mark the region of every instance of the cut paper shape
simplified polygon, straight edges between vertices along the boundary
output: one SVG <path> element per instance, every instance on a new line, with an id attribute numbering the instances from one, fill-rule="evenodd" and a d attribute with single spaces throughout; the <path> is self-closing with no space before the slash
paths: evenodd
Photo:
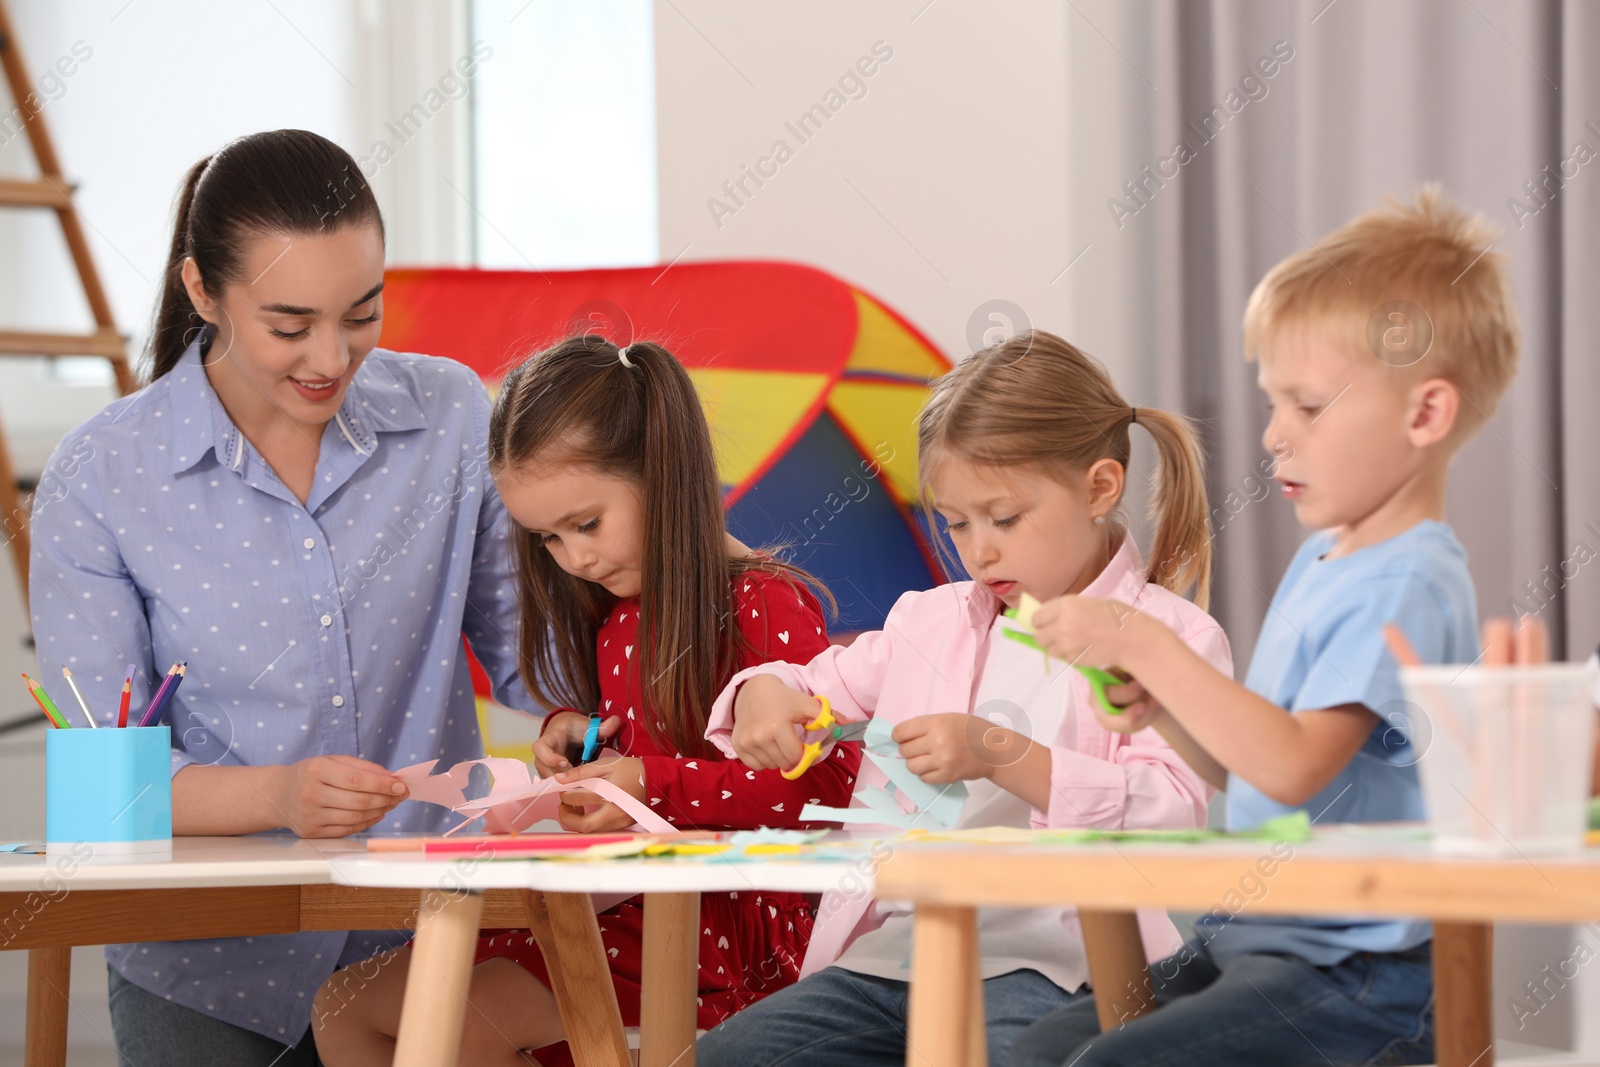
<path id="1" fill-rule="evenodd" d="M 565 784 L 554 779 L 531 779 L 527 764 L 517 759 L 490 757 L 458 763 L 443 774 L 431 774 L 438 760 L 412 765 L 392 773 L 409 787 L 409 798 L 438 804 L 466 817 L 464 821 L 444 836 L 454 834 L 481 815 L 485 817 L 485 829 L 492 833 L 513 833 L 539 822 L 557 817 L 561 793 L 574 789 L 586 789 L 613 803 L 635 819 L 635 828 L 651 834 L 675 834 L 679 830 L 616 785 L 598 777 Z M 470 799 L 467 794 L 474 785 L 475 767 L 479 776 L 486 771 L 490 778 L 489 792 Z"/>
<path id="2" fill-rule="evenodd" d="M 889 780 L 892 789 L 877 785 L 859 786 L 848 809 L 806 804 L 802 811 L 802 820 L 885 826 L 909 829 L 932 822 L 943 827 L 952 827 L 958 822 L 968 794 L 964 783 L 957 782 L 946 785 L 930 785 L 908 770 L 891 735 L 894 725 L 890 720 L 874 718 L 862 738 L 863 755 L 875 764 Z"/>
<path id="3" fill-rule="evenodd" d="M 957 830 L 909 830 L 902 839 L 903 843 L 956 843 L 995 846 L 1114 843 L 1201 843 L 1219 841 L 1257 841 L 1301 843 L 1312 838 L 1311 820 L 1304 810 L 1269 819 L 1249 830 L 1226 831 L 1197 828 L 1105 830 L 1089 828 L 1075 829 L 1028 829 L 1005 827 L 966 828 Z"/>
<path id="4" fill-rule="evenodd" d="M 874 719 L 864 737 L 864 750 L 900 793 L 916 810 L 927 814 L 942 826 L 955 826 L 968 795 L 965 783 L 958 782 L 942 785 L 930 785 L 906 768 L 906 761 L 898 755 L 898 746 L 892 739 L 893 723 L 886 719 Z"/>

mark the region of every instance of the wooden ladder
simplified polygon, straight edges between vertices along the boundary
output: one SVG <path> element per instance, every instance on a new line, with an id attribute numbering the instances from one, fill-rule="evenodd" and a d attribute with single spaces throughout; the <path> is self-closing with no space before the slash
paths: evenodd
<path id="1" fill-rule="evenodd" d="M 39 168 L 37 180 L 0 179 L 0 207 L 53 209 L 58 219 L 95 323 L 94 331 L 86 334 L 29 332 L 0 329 L 0 357 L 100 356 L 110 361 L 119 393 L 125 396 L 136 387 L 126 351 L 126 340 L 118 331 L 72 199 L 74 188 L 65 178 L 41 112 L 29 103 L 38 99 L 29 84 L 28 75 L 5 0 L 0 0 L 0 63 Z M 9 543 L 23 598 L 27 604 L 30 543 L 27 519 L 13 466 L 0 430 L 0 507 L 4 536 Z"/>

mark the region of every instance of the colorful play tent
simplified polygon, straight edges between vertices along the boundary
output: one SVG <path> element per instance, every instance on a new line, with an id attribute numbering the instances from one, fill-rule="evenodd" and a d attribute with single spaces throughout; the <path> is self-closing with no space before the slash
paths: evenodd
<path id="1" fill-rule="evenodd" d="M 647 268 L 558 272 L 396 268 L 386 274 L 384 347 L 454 358 L 475 369 L 493 387 L 509 364 L 563 336 L 595 331 L 619 343 L 649 339 L 664 344 L 690 369 L 712 425 L 731 531 L 750 545 L 788 544 L 790 559 L 824 579 L 839 600 L 838 631 L 877 629 L 899 594 L 942 581 L 924 526 L 908 505 L 915 491 L 915 415 L 927 395 L 927 384 L 951 364 L 921 333 L 872 296 L 816 268 L 773 262 L 710 262 Z"/>

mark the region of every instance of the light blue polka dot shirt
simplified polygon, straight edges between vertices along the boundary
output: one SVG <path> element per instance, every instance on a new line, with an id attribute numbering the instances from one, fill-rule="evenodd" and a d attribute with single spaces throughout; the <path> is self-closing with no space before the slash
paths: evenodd
<path id="1" fill-rule="evenodd" d="M 201 368 L 198 341 L 171 372 L 143 390 L 113 403 L 63 439 L 40 482 L 32 518 L 31 606 L 42 677 L 56 677 L 68 665 L 103 724 L 113 721 L 127 665 L 135 664 L 134 716 L 173 661 L 189 661 L 188 674 L 166 719 L 173 727 L 172 766 L 288 764 L 318 754 L 349 754 L 393 768 L 437 757 L 446 766 L 483 755 L 463 635 L 485 667 L 502 704 L 538 713 L 517 675 L 517 605 L 506 514 L 486 469 L 489 396 L 470 369 L 447 359 L 373 350 L 323 433 L 313 486 L 303 506 L 232 422 Z M 278 1040 L 296 1042 L 309 1025 L 312 997 L 333 970 L 408 939 L 408 932 L 391 930 L 109 946 L 106 957 L 125 978 L 157 995 Z M 459 821 L 437 806 L 407 801 L 371 832 L 436 831 Z"/>

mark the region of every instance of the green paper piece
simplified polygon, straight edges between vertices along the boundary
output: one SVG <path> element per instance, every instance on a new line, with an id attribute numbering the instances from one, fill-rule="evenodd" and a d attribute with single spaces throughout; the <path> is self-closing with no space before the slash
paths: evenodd
<path id="1" fill-rule="evenodd" d="M 1238 831 L 1222 831 L 1203 829 L 1160 829 L 1102 831 L 1094 829 L 1051 831 L 1040 836 L 1041 843 L 1060 843 L 1081 844 L 1108 841 L 1123 843 L 1201 843 L 1210 841 L 1249 840 L 1298 843 L 1311 839 L 1311 820 L 1304 810 L 1267 820 L 1253 829 Z"/>

